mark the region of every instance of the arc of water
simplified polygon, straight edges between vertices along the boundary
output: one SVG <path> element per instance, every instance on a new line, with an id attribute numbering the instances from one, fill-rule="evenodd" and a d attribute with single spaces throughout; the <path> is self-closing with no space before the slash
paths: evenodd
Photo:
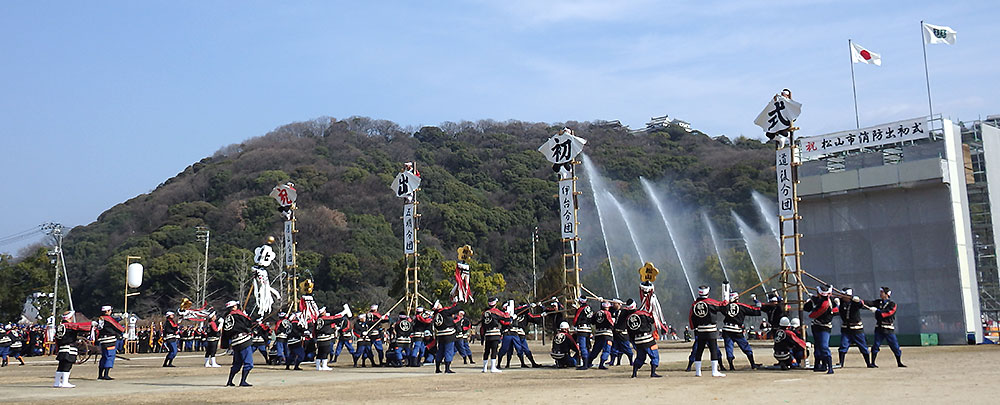
<path id="1" fill-rule="evenodd" d="M 631 240 L 641 263 L 645 263 L 644 256 L 636 239 L 633 230 L 632 222 L 621 203 L 609 192 L 605 191 L 605 196 L 612 201 L 618 210 L 624 221 Z"/>
<path id="2" fill-rule="evenodd" d="M 653 201 L 657 208 L 663 222 L 668 232 L 668 236 L 670 237 L 671 243 L 679 262 L 692 295 L 692 299 L 696 297 L 696 293 L 692 284 L 691 279 L 678 246 L 678 244 L 673 233 L 673 228 L 670 224 L 663 205 L 652 188 L 652 184 L 644 178 L 640 177 L 640 180 L 647 194 Z"/>
<path id="3" fill-rule="evenodd" d="M 725 280 L 730 280 L 719 246 L 719 241 L 713 225 L 709 219 L 706 213 L 703 211 L 701 216 L 707 227 L 709 231 L 717 256 L 719 262 L 721 267 L 724 274 Z"/>
<path id="4" fill-rule="evenodd" d="M 598 193 L 595 189 L 593 180 L 597 175 L 596 171 L 586 155 L 582 154 L 582 159 L 584 163 L 584 168 L 587 176 L 588 184 L 591 190 L 591 195 L 593 196 L 600 227 L 605 246 L 610 268 L 616 297 L 620 297 L 619 289 L 616 278 L 613 261 L 607 241 L 607 237 L 605 229 L 605 219 L 602 213 L 601 204 Z"/>
<path id="5" fill-rule="evenodd" d="M 760 215 L 764 218 L 774 237 L 776 243 L 780 246 L 781 242 L 780 231 L 780 223 L 778 219 L 777 209 L 771 210 L 769 201 L 761 194 L 755 191 L 752 191 L 752 197 Z M 788 268 L 794 268 L 794 259 L 790 256 L 784 258 L 785 264 Z M 781 261 L 779 258 L 779 264 Z"/>
<path id="6" fill-rule="evenodd" d="M 736 222 L 739 229 L 746 248 L 752 263 L 761 283 L 761 288 L 764 290 L 765 294 L 768 292 L 758 265 L 757 260 L 749 243 L 749 237 L 747 234 L 748 226 L 734 211 L 730 211 L 732 216 Z"/>

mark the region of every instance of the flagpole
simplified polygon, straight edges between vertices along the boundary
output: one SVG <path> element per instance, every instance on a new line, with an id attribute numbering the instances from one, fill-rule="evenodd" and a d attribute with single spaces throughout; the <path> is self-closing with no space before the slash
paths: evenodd
<path id="1" fill-rule="evenodd" d="M 929 73 L 926 52 L 926 41 L 924 38 L 924 21 L 922 20 L 920 21 L 921 29 L 921 39 L 923 51 L 923 55 L 925 68 L 925 76 L 927 89 L 928 101 L 929 110 L 930 116 L 933 116 L 933 110 L 931 98 L 931 90 L 929 82 Z"/>
<path id="2" fill-rule="evenodd" d="M 854 59 L 854 52 L 851 39 L 849 39 L 850 64 L 851 66 L 852 87 L 854 98 L 854 102 L 856 117 L 856 125 L 859 130 L 860 128 L 860 123 L 859 119 L 857 98 L 856 91 L 855 77 L 853 65 L 855 64 Z"/>

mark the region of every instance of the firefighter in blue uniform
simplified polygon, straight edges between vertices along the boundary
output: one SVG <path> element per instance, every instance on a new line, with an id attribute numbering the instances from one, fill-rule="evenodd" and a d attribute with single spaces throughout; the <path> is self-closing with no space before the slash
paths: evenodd
<path id="1" fill-rule="evenodd" d="M 722 332 L 727 359 L 729 366 L 729 370 L 735 371 L 733 362 L 735 358 L 734 351 L 734 343 L 738 345 L 740 349 L 747 357 L 751 365 L 751 369 L 757 369 L 760 365 L 755 363 L 752 349 L 745 336 L 744 323 L 745 316 L 760 316 L 761 312 L 759 307 L 760 303 L 753 296 L 754 306 L 747 305 L 739 302 L 739 293 L 732 292 L 729 298 L 729 302 L 725 309 Z"/>
<path id="2" fill-rule="evenodd" d="M 236 374 L 242 371 L 240 386 L 245 387 L 253 386 L 246 381 L 247 377 L 254 366 L 253 361 L 254 350 L 252 345 L 253 329 L 256 323 L 240 309 L 239 301 L 229 301 L 226 305 L 228 312 L 224 318 L 224 323 L 221 335 L 221 347 L 231 349 L 233 354 L 233 361 L 226 386 L 235 386 L 233 380 Z"/>
<path id="3" fill-rule="evenodd" d="M 589 358 L 589 346 L 592 334 L 592 326 L 594 314 L 592 309 L 587 303 L 586 297 L 582 296 L 577 299 L 577 309 L 573 319 L 573 325 L 576 329 L 575 336 L 575 340 L 580 351 L 581 363 L 577 369 L 581 370 L 585 370 L 589 368 L 587 362 Z"/>
<path id="4" fill-rule="evenodd" d="M 166 319 L 163 324 L 162 331 L 163 340 L 168 352 L 163 363 L 163 367 L 176 367 L 171 363 L 178 353 L 178 342 L 180 337 L 179 332 L 180 329 L 178 324 L 175 320 L 175 313 L 169 310 L 166 314 Z"/>
<path id="5" fill-rule="evenodd" d="M 844 288 L 843 293 L 851 299 L 842 299 L 839 297 L 834 299 L 835 304 L 839 307 L 839 313 L 841 320 L 841 342 L 838 350 L 839 360 L 838 366 L 843 367 L 846 355 L 851 345 L 857 346 L 862 355 L 868 368 L 873 368 L 870 358 L 864 332 L 864 328 L 860 313 L 867 305 L 859 296 L 853 296 L 853 288 Z"/>
<path id="6" fill-rule="evenodd" d="M 897 306 L 890 298 L 891 294 L 891 290 L 887 287 L 880 287 L 880 298 L 873 301 L 870 310 L 875 314 L 876 322 L 874 341 L 871 351 L 872 355 L 871 360 L 871 364 L 876 367 L 875 362 L 877 355 L 880 350 L 881 343 L 885 341 L 893 352 L 895 356 L 898 367 L 906 367 L 901 361 L 901 351 L 895 333 L 894 323 Z"/>
<path id="7" fill-rule="evenodd" d="M 97 331 L 97 342 L 100 348 L 101 353 L 101 357 L 99 365 L 99 375 L 98 380 L 114 380 L 109 375 L 110 370 L 114 365 L 118 342 L 121 338 L 125 328 L 121 325 L 111 316 L 112 306 L 104 306 L 101 308 L 102 316 L 96 321 Z"/>
<path id="8" fill-rule="evenodd" d="M 614 357 L 611 362 L 621 366 L 621 359 L 622 355 L 626 355 L 629 360 L 629 365 L 632 365 L 633 359 L 633 352 L 628 334 L 627 323 L 627 319 L 636 309 L 636 305 L 633 299 L 630 298 L 622 305 L 619 300 L 615 303 L 617 308 L 613 312 L 615 321 L 613 330 L 614 338 L 612 349 Z"/>
<path id="9" fill-rule="evenodd" d="M 611 301 L 603 301 L 601 304 L 602 309 L 595 314 L 594 319 L 594 345 L 587 360 L 587 367 L 593 367 L 593 361 L 600 355 L 599 369 L 608 369 L 605 365 L 610 356 L 613 337 L 614 319 L 610 311 L 611 305 Z"/>
<path id="10" fill-rule="evenodd" d="M 451 365 L 455 351 L 455 338 L 456 330 L 455 317 L 460 310 L 455 303 L 448 307 L 443 307 L 440 303 L 436 302 L 434 306 L 434 319 L 435 343 L 437 350 L 437 354 L 435 357 L 435 373 L 442 373 L 440 364 L 445 363 L 445 368 L 444 373 L 455 373 L 451 369 Z"/>
<path id="11" fill-rule="evenodd" d="M 834 316 L 839 313 L 839 308 L 833 303 L 832 296 L 832 285 L 825 285 L 817 287 L 818 294 L 810 297 L 803 306 L 803 310 L 809 312 L 809 316 L 812 320 L 811 332 L 812 331 L 815 344 L 815 358 L 816 362 L 813 371 L 818 372 L 826 371 L 828 375 L 833 373 L 832 355 L 829 348 L 829 340 L 832 329 L 832 323 Z"/>
<path id="12" fill-rule="evenodd" d="M 645 311 L 639 310 L 628 316 L 626 320 L 629 336 L 636 350 L 636 356 L 632 364 L 632 378 L 637 377 L 637 372 L 645 362 L 648 356 L 651 368 L 650 377 L 655 378 L 662 377 L 655 372 L 659 364 L 659 359 L 658 348 L 656 342 L 655 322 L 652 314 Z"/>

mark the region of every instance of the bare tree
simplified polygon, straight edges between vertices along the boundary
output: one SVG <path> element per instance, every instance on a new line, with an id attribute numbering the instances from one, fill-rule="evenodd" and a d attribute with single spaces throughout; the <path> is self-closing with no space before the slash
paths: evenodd
<path id="1" fill-rule="evenodd" d="M 241 251 L 241 258 L 234 271 L 239 290 L 238 298 L 243 299 L 246 295 L 247 291 L 246 288 L 252 278 L 252 275 L 250 263 L 250 259 L 246 251 Z"/>

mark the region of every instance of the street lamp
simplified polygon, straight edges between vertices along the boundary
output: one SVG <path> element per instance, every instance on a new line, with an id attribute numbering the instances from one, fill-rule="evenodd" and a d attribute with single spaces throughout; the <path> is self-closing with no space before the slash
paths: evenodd
<path id="1" fill-rule="evenodd" d="M 128 331 L 130 318 L 128 310 L 128 297 L 139 295 L 139 292 L 131 293 L 128 292 L 129 287 L 137 288 L 142 284 L 143 266 L 137 261 L 142 259 L 138 256 L 126 256 L 126 281 L 124 289 L 124 319 L 126 330 Z M 134 259 L 136 262 L 132 262 Z"/>

